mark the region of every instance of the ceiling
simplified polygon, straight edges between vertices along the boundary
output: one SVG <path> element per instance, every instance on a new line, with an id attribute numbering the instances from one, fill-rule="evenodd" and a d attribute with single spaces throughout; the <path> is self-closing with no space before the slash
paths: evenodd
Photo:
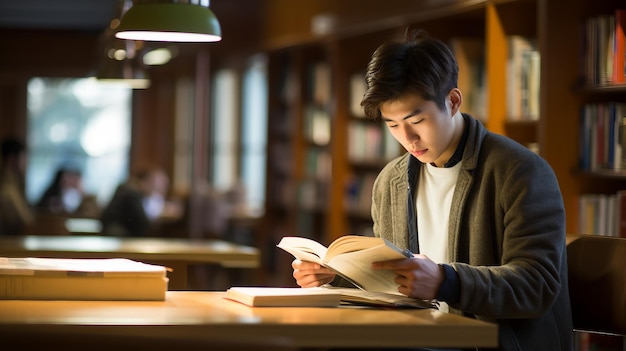
<path id="1" fill-rule="evenodd" d="M 33 29 L 88 30 L 104 30 L 112 19 L 121 9 L 124 0 L 0 0 L 0 28 Z M 210 7 L 218 18 L 222 26 L 240 26 L 248 21 L 255 22 L 259 20 L 259 15 L 263 2 L 258 0 L 215 0 L 210 2 Z"/>
<path id="2" fill-rule="evenodd" d="M 17 1 L 5 0 L 0 0 L 0 27 L 8 28 L 35 29 L 90 30 L 104 30 L 113 17 L 117 7 L 117 0 L 21 0 Z"/>
<path id="3" fill-rule="evenodd" d="M 35 33 L 45 33 L 61 31 L 79 33 L 85 33 L 89 36 L 97 36 L 104 32 L 110 22 L 121 10 L 124 0 L 0 0 L 0 30 L 24 33 L 22 38 L 32 37 Z M 219 20 L 223 36 L 227 39 L 212 47 L 214 51 L 226 52 L 234 54 L 242 50 L 253 50 L 258 42 L 261 9 L 264 2 L 259 0 L 214 0 L 210 2 L 210 7 Z M 194 46 L 190 45 L 192 51 Z"/>

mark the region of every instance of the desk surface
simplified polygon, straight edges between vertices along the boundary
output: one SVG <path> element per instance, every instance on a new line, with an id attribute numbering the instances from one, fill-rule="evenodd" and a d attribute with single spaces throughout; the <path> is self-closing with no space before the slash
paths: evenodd
<path id="1" fill-rule="evenodd" d="M 94 258 L 99 257 L 121 257 L 145 261 L 179 261 L 189 263 L 215 263 L 226 267 L 245 268 L 254 268 L 259 266 L 260 257 L 258 249 L 251 247 L 232 243 L 220 240 L 205 239 L 149 238 L 137 238 L 102 236 L 84 236 L 30 236 L 0 237 L 0 256 L 13 257 L 25 257 L 29 256 L 50 257 Z"/>
<path id="2" fill-rule="evenodd" d="M 54 301 L 0 301 L 0 336 L 25 335 L 32 337 L 46 335 L 69 340 L 74 335 L 97 337 L 108 340 L 114 337 L 131 336 L 142 339 L 146 342 L 158 343 L 175 340 L 182 340 L 208 346 L 215 344 L 280 345 L 294 347 L 497 347 L 497 325 L 441 312 L 436 310 L 380 309 L 350 307 L 328 308 L 252 308 L 223 298 L 224 292 L 167 292 L 166 302 Z"/>

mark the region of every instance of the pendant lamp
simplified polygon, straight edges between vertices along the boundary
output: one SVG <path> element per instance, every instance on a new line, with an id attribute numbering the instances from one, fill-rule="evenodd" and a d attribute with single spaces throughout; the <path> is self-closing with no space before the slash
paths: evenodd
<path id="1" fill-rule="evenodd" d="M 116 38 L 147 41 L 184 42 L 215 42 L 221 40 L 221 28 L 217 18 L 209 8 L 209 0 L 133 0 L 133 4 L 124 14 L 115 34 Z"/>
<path id="2" fill-rule="evenodd" d="M 104 55 L 100 56 L 99 64 L 95 73 L 95 76 L 99 82 L 107 82 L 118 83 L 122 82 L 129 85 L 134 89 L 145 89 L 149 87 L 150 81 L 144 66 L 140 61 L 142 46 L 142 42 L 127 40 L 121 40 L 112 36 L 109 31 L 106 31 L 103 36 L 101 45 Z"/>
<path id="3" fill-rule="evenodd" d="M 99 67 L 96 73 L 96 77 L 99 82 L 108 83 L 123 83 L 127 84 L 134 89 L 147 89 L 150 85 L 150 81 L 144 69 L 140 65 L 136 65 L 130 60 L 125 60 L 105 59 Z"/>

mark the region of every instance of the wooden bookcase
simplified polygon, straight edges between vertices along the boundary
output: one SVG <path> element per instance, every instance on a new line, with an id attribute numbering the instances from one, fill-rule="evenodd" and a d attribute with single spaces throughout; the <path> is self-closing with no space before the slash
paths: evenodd
<path id="1" fill-rule="evenodd" d="M 581 169 L 581 158 L 583 141 L 581 127 L 581 110 L 586 104 L 616 102 L 626 103 L 626 86 L 609 83 L 598 85 L 589 79 L 586 72 L 589 61 L 585 53 L 588 43 L 585 39 L 587 29 L 586 24 L 589 19 L 597 16 L 614 14 L 617 9 L 626 9 L 626 5 L 623 1 L 603 0 L 585 0 L 565 4 L 560 1 L 546 3 L 543 8 L 540 36 L 542 57 L 542 67 L 551 67 L 542 71 L 542 119 L 539 127 L 539 137 L 542 148 L 542 154 L 550 163 L 557 174 L 566 206 L 568 231 L 574 233 L 579 232 L 578 219 L 585 214 L 579 210 L 579 197 L 585 194 L 599 194 L 610 195 L 626 188 L 626 172 L 602 169 L 590 171 Z M 589 333 L 576 333 L 578 350 L 623 350 L 626 345 L 626 340 L 623 336 Z M 612 310 L 620 306 L 606 306 Z"/>

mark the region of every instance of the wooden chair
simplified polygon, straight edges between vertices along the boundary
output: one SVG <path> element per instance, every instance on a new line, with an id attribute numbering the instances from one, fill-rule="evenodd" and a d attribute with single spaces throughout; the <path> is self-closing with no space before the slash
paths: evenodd
<path id="1" fill-rule="evenodd" d="M 626 336 L 626 239 L 613 237 L 587 235 L 587 236 L 568 237 L 568 254 L 569 286 L 572 309 L 574 329 L 576 331 Z"/>

